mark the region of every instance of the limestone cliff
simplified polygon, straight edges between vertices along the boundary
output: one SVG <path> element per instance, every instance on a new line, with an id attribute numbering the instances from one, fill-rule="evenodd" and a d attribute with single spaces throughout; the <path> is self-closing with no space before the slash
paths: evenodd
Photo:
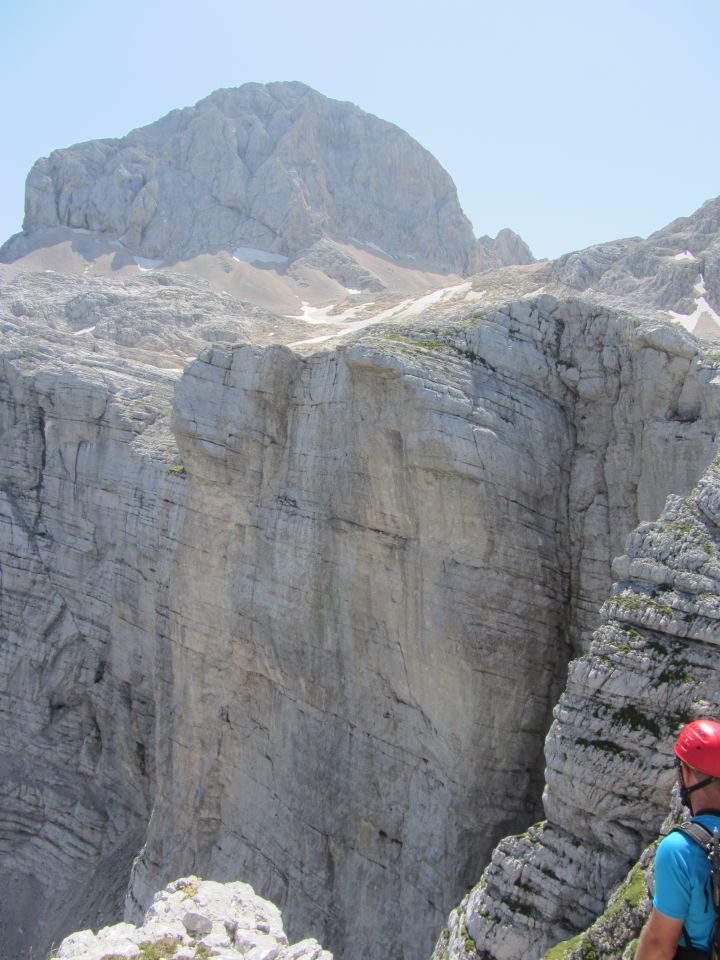
<path id="1" fill-rule="evenodd" d="M 81 926 L 116 921 L 127 889 L 127 919 L 139 919 L 157 888 L 190 870 L 217 880 L 247 880 L 282 907 L 292 937 L 312 935 L 348 960 L 379 955 L 410 960 L 427 956 L 451 906 L 476 878 L 497 839 L 539 815 L 543 741 L 572 649 L 582 650 L 610 584 L 610 561 L 637 520 L 656 517 L 668 492 L 691 489 L 713 455 L 719 416 L 716 368 L 678 327 L 543 296 L 495 308 L 439 298 L 412 325 L 386 322 L 315 353 L 247 345 L 210 347 L 180 375 L 123 353 L 116 336 L 74 335 L 67 309 L 4 314 L 0 420 L 2 593 L 1 860 L 12 895 L 1 902 L 7 960 Z M 29 931 L 25 925 L 31 903 L 45 905 Z"/>
<path id="2" fill-rule="evenodd" d="M 451 918 L 450 927 L 435 949 L 434 960 L 482 957 L 486 960 L 511 960 L 540 957 L 557 941 L 566 941 L 548 952 L 545 960 L 571 960 L 592 955 L 627 960 L 648 909 L 644 876 L 654 848 L 650 848 L 612 899 L 604 916 L 582 936 L 569 940 L 603 912 L 608 895 L 664 822 L 674 778 L 671 746 L 680 727 L 694 718 L 720 715 L 717 663 L 720 637 L 720 463 L 716 459 L 689 497 L 670 496 L 660 520 L 642 524 L 628 538 L 625 554 L 613 565 L 617 580 L 588 653 L 573 664 L 546 743 L 545 819 L 520 836 L 508 837 L 498 845 L 481 880 Z"/>
<path id="3" fill-rule="evenodd" d="M 239 88 L 218 90 L 194 106 L 172 112 L 165 117 L 118 140 L 98 140 L 59 150 L 37 162 L 27 178 L 25 234 L 60 225 L 111 235 L 142 257 L 170 260 L 246 247 L 292 257 L 325 237 L 369 244 L 398 257 L 413 257 L 448 271 L 466 272 L 474 245 L 471 225 L 461 210 L 452 180 L 428 152 L 402 130 L 349 104 L 328 99 L 301 83 L 247 84 Z"/>

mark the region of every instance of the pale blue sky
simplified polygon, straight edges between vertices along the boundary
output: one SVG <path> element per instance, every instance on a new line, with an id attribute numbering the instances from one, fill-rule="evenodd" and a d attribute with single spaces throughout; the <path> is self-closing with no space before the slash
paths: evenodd
<path id="1" fill-rule="evenodd" d="M 553 256 L 597 242 L 651 232 L 720 193 L 718 51 L 720 47 L 720 1 L 711 0 L 606 0 L 602 3 L 459 0 L 359 0 L 354 4 L 319 0 L 223 0 L 122 0 L 0 0 L 0 102 L 2 109 L 0 243 L 21 226 L 25 175 L 36 158 L 81 140 L 119 136 L 223 87 L 251 81 L 302 80 L 329 97 L 349 101 L 403 128 L 436 156 L 456 182 L 461 203 L 479 235 L 510 226 L 522 235 L 537 256 Z"/>

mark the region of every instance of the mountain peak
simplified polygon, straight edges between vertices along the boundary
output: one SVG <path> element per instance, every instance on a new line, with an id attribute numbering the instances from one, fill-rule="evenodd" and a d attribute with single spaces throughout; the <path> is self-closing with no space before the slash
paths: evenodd
<path id="1" fill-rule="evenodd" d="M 329 99 L 299 81 L 253 84 L 215 91 L 192 107 L 181 109 L 118 140 L 91 141 L 54 152 L 34 165 L 27 180 L 25 233 L 45 227 L 66 226 L 112 235 L 139 256 L 169 260 L 242 247 L 253 247 L 292 257 L 324 237 L 371 244 L 397 257 L 407 257 L 442 270 L 468 273 L 475 243 L 471 225 L 461 209 L 453 181 L 436 160 L 403 130 L 350 104 Z"/>

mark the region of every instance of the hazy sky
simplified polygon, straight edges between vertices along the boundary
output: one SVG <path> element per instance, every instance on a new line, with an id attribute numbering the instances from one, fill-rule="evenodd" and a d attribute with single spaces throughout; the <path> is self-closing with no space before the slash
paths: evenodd
<path id="1" fill-rule="evenodd" d="M 359 0 L 355 3 L 321 0 L 201 0 L 121 0 L 0 0 L 0 93 L 2 108 L 0 242 L 21 228 L 25 176 L 36 158 L 81 140 L 121 136 L 177 107 L 190 105 L 216 89 L 250 81 L 301 80 L 330 97 L 351 102 L 403 128 L 435 155 L 455 180 L 461 204 L 479 236 L 509 226 L 521 234 L 537 256 L 553 256 L 597 242 L 651 232 L 720 193 L 719 70 L 720 2 L 713 0 L 606 0 L 602 2 L 446 0 Z"/>

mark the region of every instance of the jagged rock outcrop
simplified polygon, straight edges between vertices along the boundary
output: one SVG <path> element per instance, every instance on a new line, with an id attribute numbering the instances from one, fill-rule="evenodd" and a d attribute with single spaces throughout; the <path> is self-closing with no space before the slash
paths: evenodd
<path id="1" fill-rule="evenodd" d="M 670 496 L 660 520 L 641 524 L 628 539 L 625 553 L 613 566 L 618 580 L 603 610 L 603 621 L 587 654 L 573 664 L 546 743 L 546 785 L 543 802 L 547 819 L 520 836 L 508 837 L 498 845 L 481 880 L 452 918 L 450 929 L 436 947 L 435 960 L 482 957 L 486 960 L 511 960 L 541 957 L 549 947 L 578 933 L 602 913 L 609 893 L 664 822 L 673 783 L 672 744 L 679 728 L 696 717 L 717 716 L 720 709 L 717 662 L 720 639 L 720 462 L 716 459 L 689 497 Z M 561 960 L 597 954 L 616 960 L 632 957 L 631 944 L 647 911 L 642 876 L 653 852 L 649 850 L 615 897 L 604 917 L 582 937 L 549 950 L 546 960 Z"/>
<path id="2" fill-rule="evenodd" d="M 61 932 L 117 920 L 132 857 L 127 919 L 140 918 L 157 887 L 191 869 L 218 880 L 245 879 L 282 908 L 292 937 L 314 936 L 349 960 L 382 953 L 411 960 L 427 955 L 450 906 L 476 877 L 497 839 L 540 813 L 541 745 L 564 678 L 571 637 L 579 649 L 610 583 L 610 562 L 637 519 L 656 516 L 668 492 L 692 487 L 712 455 L 719 418 L 715 367 L 684 331 L 576 302 L 541 297 L 495 308 L 434 306 L 411 327 L 385 323 L 310 356 L 279 347 L 212 347 L 180 374 L 118 357 L 114 341 L 75 338 L 54 312 L 5 319 L 0 430 L 2 592 L 2 866 L 13 896 L 2 902 L 5 956 L 13 959 L 32 944 L 38 953 Z M 45 904 L 29 935 L 23 926 L 29 902 Z M 489 732 L 501 727 L 511 746 L 501 754 Z"/>
<path id="3" fill-rule="evenodd" d="M 499 232 L 494 240 L 486 235 L 478 238 L 471 262 L 471 273 L 479 273 L 489 269 L 517 265 L 530 264 L 534 262 L 534 258 L 529 248 L 519 235 L 505 227 Z"/>
<path id="4" fill-rule="evenodd" d="M 155 896 L 141 926 L 125 923 L 105 927 L 97 932 L 85 930 L 67 937 L 52 955 L 53 960 L 105 960 L 109 957 L 143 960 L 149 956 L 156 960 L 194 960 L 215 956 L 231 960 L 332 960 L 332 956 L 312 939 L 289 945 L 280 914 L 274 905 L 256 896 L 251 887 L 241 882 L 222 884 L 191 876 L 173 882 Z"/>
<path id="5" fill-rule="evenodd" d="M 37 162 L 28 176 L 24 233 L 55 226 L 82 228 L 114 236 L 136 254 L 161 260 L 184 259 L 202 253 L 250 247 L 292 257 L 325 237 L 375 244 L 394 256 L 411 256 L 446 270 L 466 273 L 474 242 L 471 225 L 460 208 L 453 182 L 432 156 L 402 130 L 347 103 L 330 100 L 301 83 L 248 84 L 236 89 L 218 90 L 192 107 L 173 111 L 165 117 L 118 140 L 98 140 L 59 150 Z"/>
<path id="6" fill-rule="evenodd" d="M 304 267 L 318 268 L 333 279 L 337 280 L 347 288 L 376 292 L 384 289 L 384 285 L 378 276 L 364 268 L 358 263 L 357 259 L 344 250 L 342 246 L 327 238 L 323 238 L 302 254 L 294 261 L 289 270 L 295 275 Z"/>
<path id="7" fill-rule="evenodd" d="M 714 312 L 720 310 L 720 197 L 708 201 L 691 216 L 680 218 L 645 239 L 631 238 L 598 245 L 568 254 L 549 264 L 544 282 L 558 282 L 569 288 L 619 298 L 629 306 L 655 307 L 691 315 L 701 294 Z M 720 326 L 715 330 L 716 316 L 711 328 L 698 330 L 698 336 L 720 337 Z M 700 291 L 696 290 L 699 276 L 702 280 Z"/>

